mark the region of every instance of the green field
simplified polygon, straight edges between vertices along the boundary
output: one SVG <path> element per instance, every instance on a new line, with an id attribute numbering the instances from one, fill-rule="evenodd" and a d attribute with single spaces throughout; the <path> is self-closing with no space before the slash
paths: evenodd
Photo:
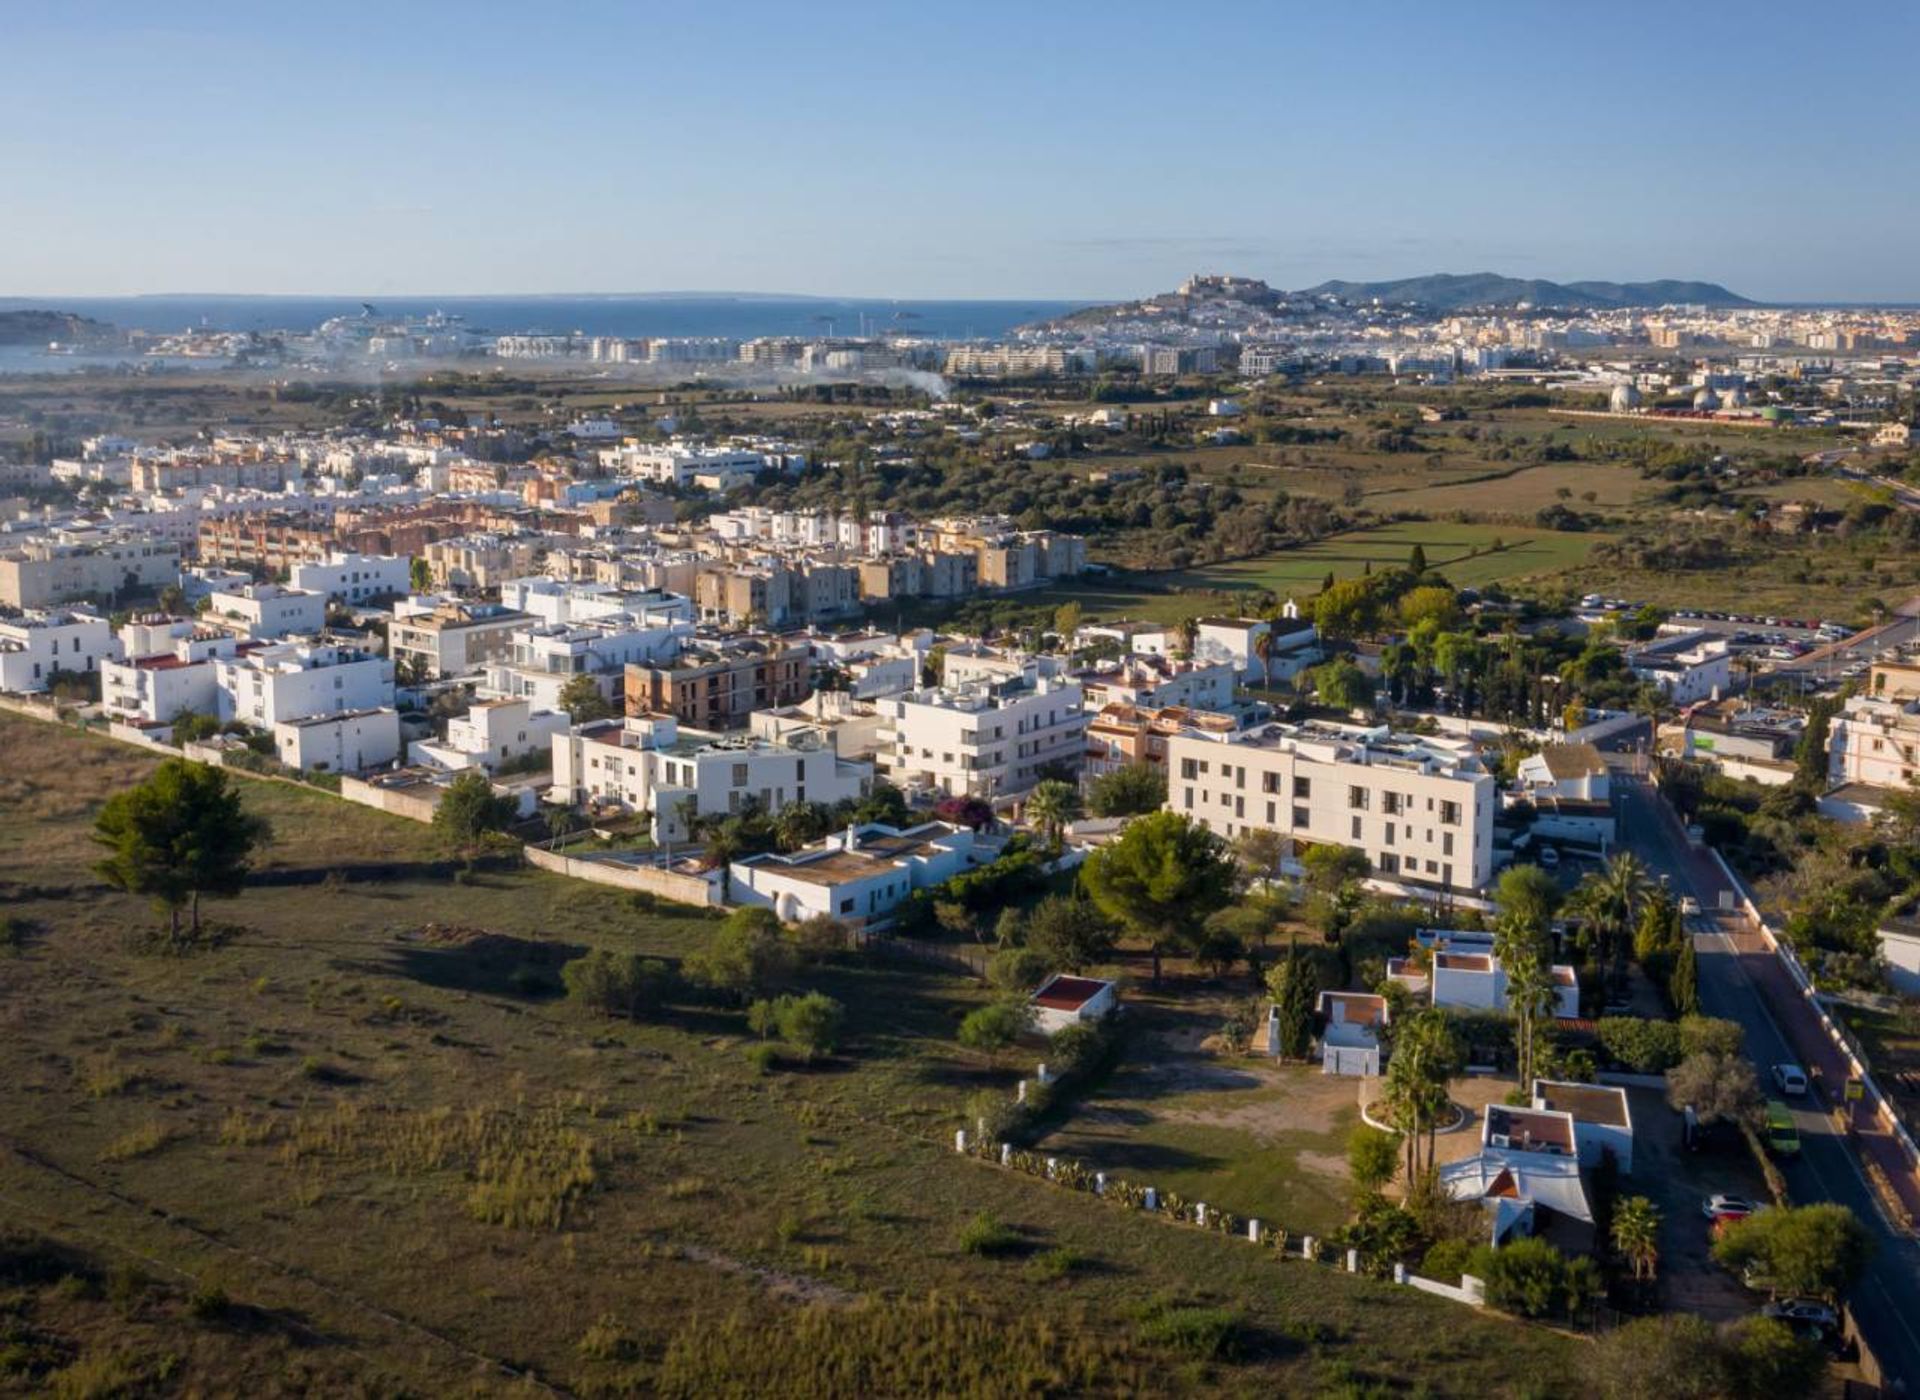
<path id="1" fill-rule="evenodd" d="M 1338 579 L 1406 564 L 1415 543 L 1424 549 L 1429 567 L 1439 569 L 1457 587 L 1473 587 L 1557 574 L 1582 564 L 1606 535 L 1442 522 L 1401 522 L 1336 536 L 1271 555 L 1178 572 L 1125 574 L 1111 579 L 1091 579 L 1022 596 L 1023 600 L 1050 606 L 1077 600 L 1090 618 L 1131 617 L 1170 622 L 1210 609 L 1233 609 L 1263 590 L 1304 602 L 1319 589 L 1329 571 Z"/>
<path id="2" fill-rule="evenodd" d="M 953 1029 L 986 993 L 966 979 L 846 954 L 809 965 L 798 979 L 846 1004 L 850 1031 L 840 1053 L 814 1066 L 756 1070 L 740 1010 L 681 998 L 637 1021 L 588 1018 L 557 994 L 557 968 L 588 948 L 630 950 L 675 961 L 713 935 L 711 918 L 529 870 L 451 868 L 434 832 L 292 785 L 240 778 L 248 808 L 271 819 L 275 835 L 243 897 L 208 907 L 233 933 L 216 949 L 169 957 L 142 942 L 157 914 L 97 879 L 89 825 L 105 795 L 137 781 L 155 760 L 111 741 L 0 713 L 0 896 L 9 919 L 0 977 L 9 1071 L 0 1081 L 0 1277 L 9 1291 L 0 1390 L 67 1394 L 524 1394 L 538 1382 L 577 1394 L 1322 1393 L 1421 1382 L 1426 1393 L 1484 1396 L 1575 1392 L 1574 1342 L 1399 1288 L 1266 1257 L 1241 1243 L 1159 1222 L 954 1155 L 950 1139 L 970 1093 L 1006 1090 L 1039 1046 L 994 1065 L 957 1047 Z M 1197 1361 L 1142 1332 L 1141 1304 L 1158 1297 L 1234 1309 L 1244 1321 L 1236 1359 Z M 1014 1228 L 1018 1246 L 990 1256 L 961 1248 L 961 1227 L 983 1212 Z M 1062 1249 L 1080 1261 L 1063 1275 L 1035 1271 L 1039 1255 Z"/>

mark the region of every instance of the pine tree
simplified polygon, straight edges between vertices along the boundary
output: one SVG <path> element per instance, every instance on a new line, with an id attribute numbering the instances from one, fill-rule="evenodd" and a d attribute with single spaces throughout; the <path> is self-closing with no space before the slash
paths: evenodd
<path id="1" fill-rule="evenodd" d="M 1416 542 L 1411 548 L 1408 566 L 1411 572 L 1417 576 L 1426 574 L 1428 567 L 1427 561 L 1423 546 Z"/>
<path id="2" fill-rule="evenodd" d="M 1312 970 L 1296 939 L 1290 939 L 1286 956 L 1269 976 L 1269 989 L 1273 996 L 1277 1017 L 1278 1053 L 1285 1058 L 1305 1058 L 1311 1043 L 1315 988 Z"/>

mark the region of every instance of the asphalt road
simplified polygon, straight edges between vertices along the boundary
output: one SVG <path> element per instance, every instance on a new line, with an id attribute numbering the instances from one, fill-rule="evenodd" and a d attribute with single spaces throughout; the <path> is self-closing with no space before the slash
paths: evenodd
<path id="1" fill-rule="evenodd" d="M 1898 1378 L 1908 1390 L 1920 1390 L 1920 1245 L 1889 1227 L 1853 1152 L 1811 1095 L 1790 1104 L 1802 1144 L 1801 1154 L 1782 1169 L 1795 1202 L 1834 1201 L 1849 1207 L 1875 1240 L 1873 1259 L 1849 1298 L 1860 1331 L 1890 1380 Z M 1800 1059 L 1745 965 L 1733 936 L 1738 930 L 1733 921 L 1714 913 L 1724 880 L 1712 863 L 1691 850 L 1670 808 L 1649 785 L 1616 772 L 1623 846 L 1642 860 L 1657 876 L 1664 874 L 1678 893 L 1695 895 L 1706 913 L 1695 922 L 1702 1007 L 1707 1014 L 1739 1022 L 1764 1087 L 1771 1091 L 1771 1065 Z"/>

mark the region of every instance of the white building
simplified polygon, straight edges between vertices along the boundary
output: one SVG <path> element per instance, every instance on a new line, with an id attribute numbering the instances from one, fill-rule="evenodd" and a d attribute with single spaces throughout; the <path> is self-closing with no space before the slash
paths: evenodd
<path id="1" fill-rule="evenodd" d="M 1729 640 L 1722 634 L 1698 631 L 1659 638 L 1626 651 L 1626 664 L 1634 676 L 1654 686 L 1671 704 L 1684 705 L 1709 699 L 1726 690 L 1732 677 Z"/>
<path id="2" fill-rule="evenodd" d="M 1230 660 L 1192 661 L 1138 652 L 1115 662 L 1104 662 L 1077 672 L 1072 677 L 1082 685 L 1085 707 L 1092 712 L 1113 704 L 1134 705 L 1148 710 L 1178 706 L 1196 710 L 1219 712 L 1232 710 L 1240 672 Z"/>
<path id="3" fill-rule="evenodd" d="M 725 489 L 749 483 L 770 464 L 763 453 L 744 449 L 713 447 L 677 440 L 663 445 L 629 443 L 600 451 L 600 462 L 608 471 L 640 480 L 685 487 L 700 477 L 715 479 Z"/>
<path id="4" fill-rule="evenodd" d="M 1301 724 L 1271 723 L 1237 731 L 1190 728 L 1168 739 L 1169 805 L 1229 839 L 1249 829 L 1272 829 L 1292 838 L 1296 846 L 1325 842 L 1361 849 L 1378 876 L 1411 884 L 1466 890 L 1482 888 L 1492 877 L 1496 784 L 1469 741 L 1396 734 L 1387 728 L 1313 722 Z"/>
<path id="5" fill-rule="evenodd" d="M 527 699 L 538 709 L 561 710 L 561 693 L 577 676 L 591 676 L 604 698 L 619 699 L 627 665 L 650 665 L 674 658 L 693 631 L 693 624 L 667 612 L 641 622 L 621 613 L 590 622 L 525 626 L 513 631 L 509 654 L 489 664 L 481 692 L 492 697 Z"/>
<path id="6" fill-rule="evenodd" d="M 1510 1239 L 1538 1233 L 1551 1226 L 1556 1216 L 1580 1225 L 1592 1226 L 1591 1207 L 1582 1178 L 1574 1123 L 1567 1113 L 1489 1103 L 1484 1110 L 1480 1154 L 1441 1166 L 1439 1173 L 1441 1185 L 1451 1199 L 1481 1205 L 1488 1217 L 1490 1242 L 1496 1246 Z"/>
<path id="7" fill-rule="evenodd" d="M 1429 974 L 1432 1006 L 1497 1011 L 1507 1011 L 1508 974 L 1498 958 L 1490 952 L 1472 952 L 1443 949 L 1432 952 Z M 1579 989 L 1575 969 L 1567 965 L 1551 965 L 1547 971 L 1554 995 L 1552 1014 L 1557 1019 L 1577 1019 L 1579 1015 Z"/>
<path id="8" fill-rule="evenodd" d="M 1289 602 L 1286 615 L 1276 620 L 1233 618 L 1202 618 L 1197 621 L 1193 647 L 1194 660 L 1206 662 L 1230 661 L 1247 681 L 1288 679 L 1320 659 L 1317 631 L 1312 622 L 1298 617 L 1296 608 Z M 1263 665 L 1260 653 L 1263 644 L 1271 649 Z"/>
<path id="9" fill-rule="evenodd" d="M 179 581 L 180 545 L 140 535 L 105 537 L 91 531 L 49 540 L 34 540 L 0 554 L 0 607 L 41 608 L 93 598 L 108 599 L 126 593 L 159 589 Z"/>
<path id="10" fill-rule="evenodd" d="M 262 640 L 317 633 L 325 627 L 326 595 L 318 591 L 267 584 L 250 584 L 235 592 L 215 592 L 210 597 L 208 612 L 213 617 L 224 618 L 241 625 L 249 637 Z"/>
<path id="11" fill-rule="evenodd" d="M 370 710 L 351 710 L 278 722 L 271 727 L 276 756 L 285 766 L 304 772 L 356 773 L 394 763 L 400 754 L 400 726 L 397 711 L 384 707 Z"/>
<path id="12" fill-rule="evenodd" d="M 665 843 L 690 839 L 682 806 L 691 798 L 697 817 L 734 815 L 753 805 L 771 815 L 792 801 L 830 805 L 864 796 L 872 786 L 873 764 L 840 756 L 830 735 L 815 727 L 791 727 L 776 735 L 723 733 L 681 728 L 672 717 L 598 721 L 555 734 L 551 740 L 553 800 L 652 813 L 654 840 Z"/>
<path id="13" fill-rule="evenodd" d="M 1118 988 L 1115 982 L 1065 974 L 1054 974 L 1029 997 L 1036 1029 L 1049 1037 L 1071 1026 L 1092 1024 L 1118 1011 Z"/>
<path id="14" fill-rule="evenodd" d="M 534 709 L 527 700 L 477 701 L 466 714 L 449 720 L 445 740 L 416 740 L 408 746 L 408 761 L 413 764 L 452 770 L 479 767 L 490 773 L 536 755 L 545 760 L 553 749 L 554 737 L 568 732 L 569 720 L 564 712 Z"/>
<path id="15" fill-rule="evenodd" d="M 169 723 L 184 711 L 213 716 L 219 712 L 218 662 L 223 658 L 233 658 L 266 644 L 242 641 L 223 633 L 191 633 L 176 637 L 163 647 L 145 655 L 128 654 L 124 659 L 104 661 L 101 666 L 103 706 L 111 716 L 151 726 Z"/>
<path id="16" fill-rule="evenodd" d="M 1634 1132 L 1629 1098 L 1625 1087 L 1535 1079 L 1532 1091 L 1532 1108 L 1567 1114 L 1573 1123 L 1578 1158 L 1585 1168 L 1599 1167 L 1605 1154 L 1611 1152 L 1621 1173 L 1632 1173 Z"/>
<path id="17" fill-rule="evenodd" d="M 861 927 L 884 926 L 896 910 L 915 890 L 931 888 L 998 855 L 998 847 L 982 846 L 971 829 L 933 822 L 903 830 L 879 824 L 851 827 L 797 852 L 756 854 L 731 863 L 730 872 L 731 899 L 736 904 L 770 908 L 785 922 L 828 916 Z"/>
<path id="18" fill-rule="evenodd" d="M 119 655 L 119 646 L 106 619 L 87 611 L 34 611 L 15 618 L 0 618 L 0 692 L 33 693 L 48 689 L 56 673 L 92 673 Z"/>
<path id="19" fill-rule="evenodd" d="M 394 669 L 387 659 L 335 645 L 303 642 L 282 642 L 245 649 L 213 661 L 218 695 L 218 717 L 224 722 L 236 720 L 264 729 L 281 722 L 348 711 L 375 710 L 393 705 Z"/>
<path id="20" fill-rule="evenodd" d="M 332 602 L 344 605 L 359 605 L 381 598 L 406 596 L 411 588 L 411 559 L 405 556 L 368 554 L 334 551 L 324 563 L 299 563 L 290 570 L 289 581 L 294 588 L 319 592 Z"/>
<path id="21" fill-rule="evenodd" d="M 1018 679 L 921 690 L 875 700 L 886 727 L 882 736 L 882 765 L 892 783 L 908 789 L 930 789 L 949 795 L 991 798 L 1028 790 L 1053 767 L 1078 773 L 1085 761 L 1086 714 L 1082 711 L 1083 693 L 1077 682 L 1028 672 Z"/>
<path id="22" fill-rule="evenodd" d="M 1840 712 L 1830 720 L 1828 746 L 1828 779 L 1833 788 L 1856 784 L 1898 791 L 1906 790 L 1920 775 L 1920 700 L 1859 695 L 1848 698 Z"/>
<path id="23" fill-rule="evenodd" d="M 1325 1022 L 1321 1037 L 1323 1073 L 1369 1077 L 1381 1074 L 1381 1034 L 1390 1023 L 1390 1009 L 1385 997 L 1371 993 L 1323 990 L 1318 995 L 1317 1010 Z M 1270 1053 L 1277 1054 L 1277 1008 L 1270 1008 L 1268 1042 Z"/>

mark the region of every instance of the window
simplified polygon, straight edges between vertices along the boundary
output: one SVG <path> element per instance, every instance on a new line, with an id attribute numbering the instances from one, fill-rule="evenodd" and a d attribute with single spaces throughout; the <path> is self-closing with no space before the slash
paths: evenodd
<path id="1" fill-rule="evenodd" d="M 1266 805 L 1266 822 L 1269 827 L 1276 825 L 1276 804 L 1269 801 Z"/>
<path id="2" fill-rule="evenodd" d="M 1292 796 L 1297 799 L 1308 799 L 1311 795 L 1311 784 L 1309 778 L 1297 775 L 1292 780 Z"/>
<path id="3" fill-rule="evenodd" d="M 1443 833 L 1442 841 L 1443 855 L 1450 857 L 1454 852 L 1454 840 L 1453 833 Z"/>
<path id="4" fill-rule="evenodd" d="M 1355 816 L 1351 820 L 1351 835 L 1353 840 L 1358 841 L 1363 840 L 1362 825 L 1362 818 Z"/>
<path id="5" fill-rule="evenodd" d="M 1460 807 L 1458 803 L 1443 800 L 1440 804 L 1440 819 L 1443 825 L 1460 825 Z"/>
<path id="6" fill-rule="evenodd" d="M 1307 808 L 1295 805 L 1292 810 L 1292 825 L 1297 828 L 1304 828 L 1309 826 L 1309 813 Z"/>
<path id="7" fill-rule="evenodd" d="M 1194 806 L 1194 791 L 1192 787 L 1188 787 L 1184 789 L 1184 799 L 1183 804 L 1185 809 L 1191 811 Z"/>
<path id="8" fill-rule="evenodd" d="M 736 763 L 731 766 L 731 785 L 735 787 L 745 786 L 748 781 L 748 765 L 743 763 Z"/>
<path id="9" fill-rule="evenodd" d="M 1366 788 L 1359 786 L 1350 786 L 1348 802 L 1350 809 L 1359 810 L 1367 810 L 1370 805 L 1370 794 Z"/>
<path id="10" fill-rule="evenodd" d="M 1198 769 L 1196 761 L 1189 758 L 1181 760 L 1181 777 L 1186 780 L 1191 780 L 1197 777 Z"/>
<path id="11" fill-rule="evenodd" d="M 1383 794 L 1383 811 L 1390 815 L 1398 815 L 1402 809 L 1402 799 L 1400 794 L 1389 791 Z"/>
<path id="12" fill-rule="evenodd" d="M 1279 774 L 1271 772 L 1263 773 L 1262 784 L 1262 792 L 1269 794 L 1275 794 L 1279 792 L 1281 787 Z"/>
<path id="13" fill-rule="evenodd" d="M 1395 874 L 1399 869 L 1399 858 L 1397 854 L 1391 853 L 1382 853 L 1379 859 L 1379 867 L 1382 874 Z"/>
<path id="14" fill-rule="evenodd" d="M 1384 833 L 1384 844 L 1389 845 L 1394 844 L 1395 838 L 1395 825 L 1390 822 L 1385 824 Z"/>

